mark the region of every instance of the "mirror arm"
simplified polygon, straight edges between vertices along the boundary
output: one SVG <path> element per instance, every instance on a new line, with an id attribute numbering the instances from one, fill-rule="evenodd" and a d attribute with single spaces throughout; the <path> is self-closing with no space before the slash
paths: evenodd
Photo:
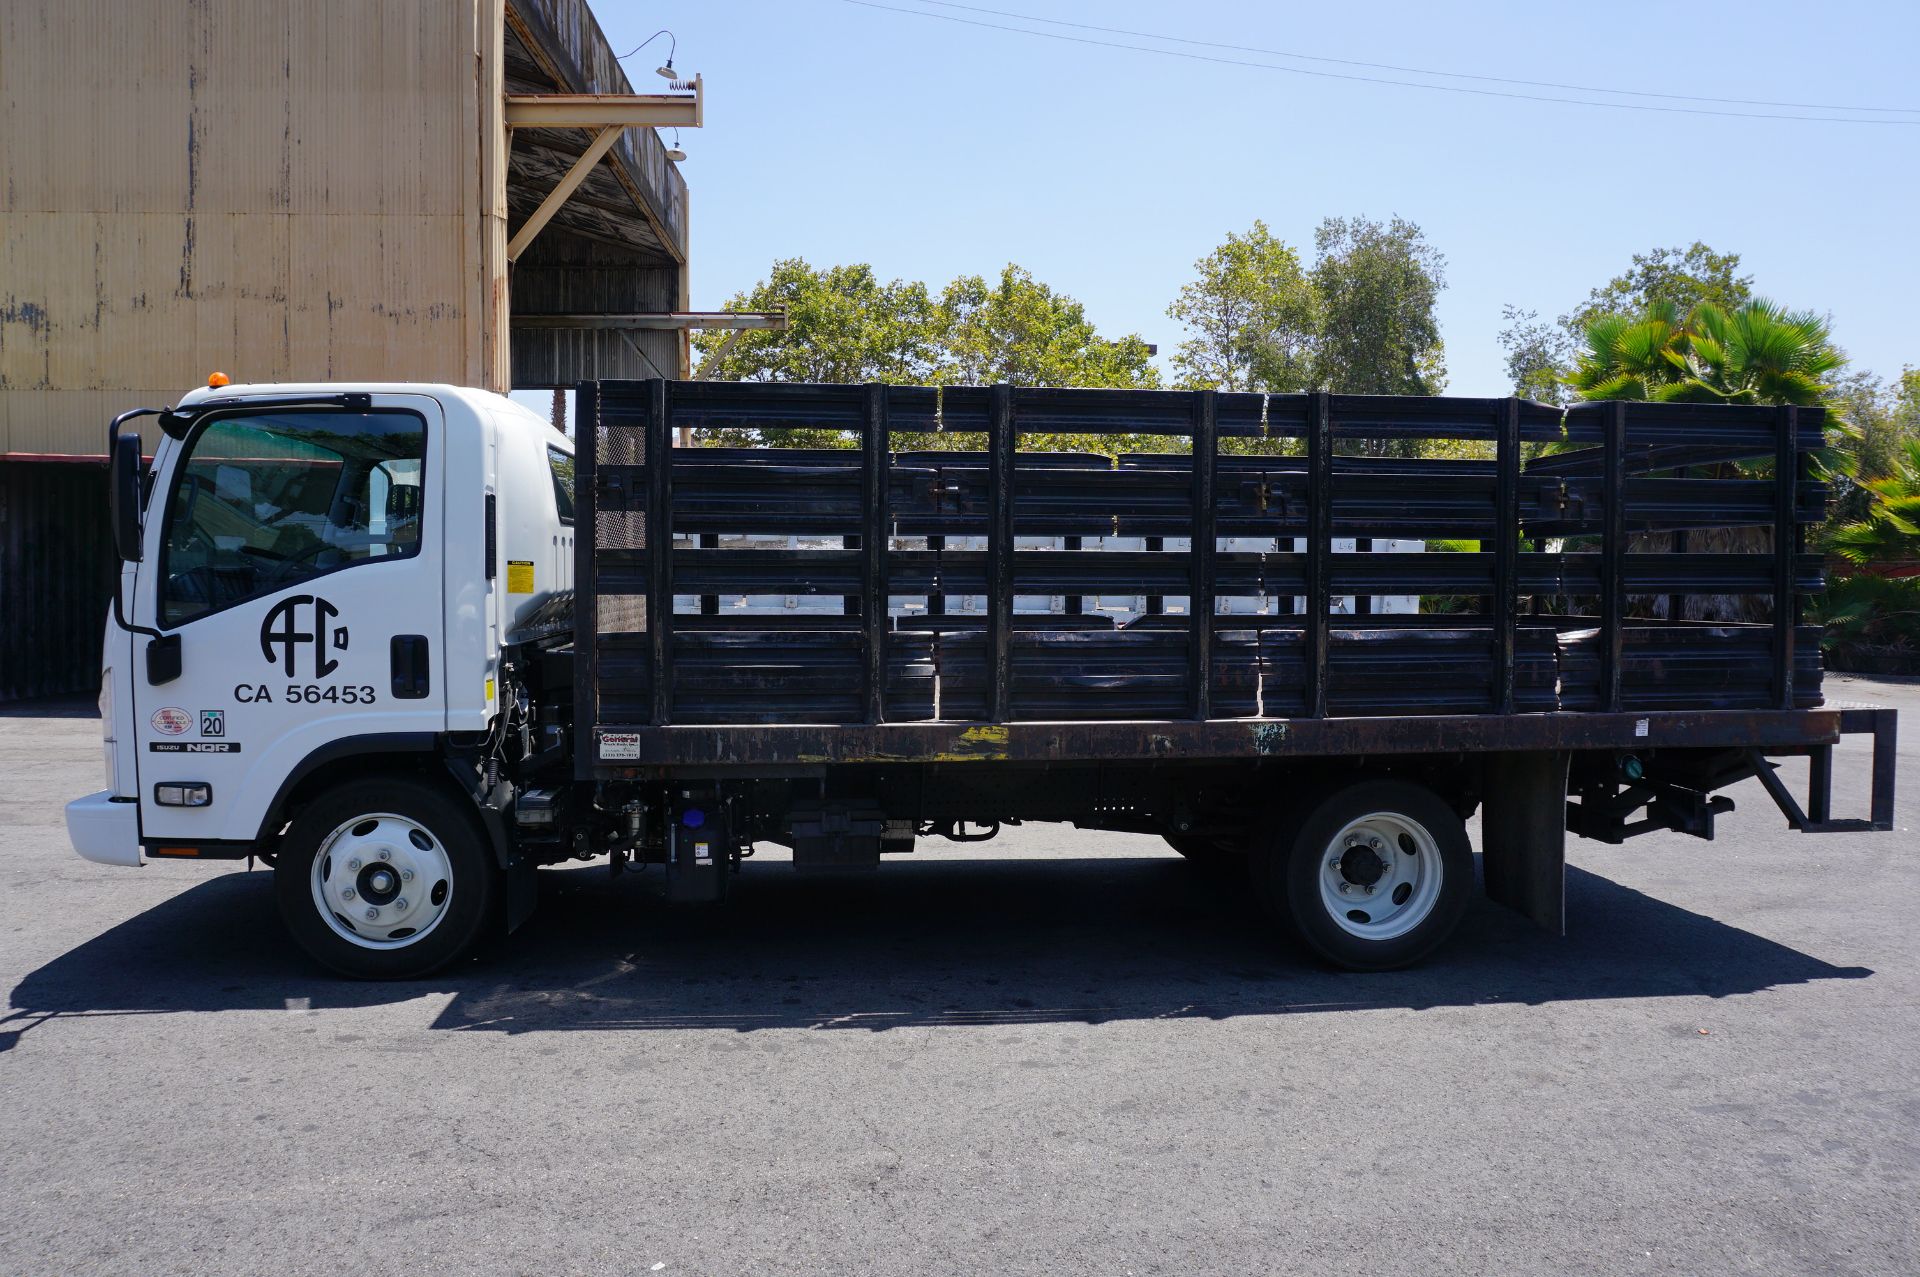
<path id="1" fill-rule="evenodd" d="M 110 460 L 115 454 L 120 433 L 124 424 L 134 419 L 147 416 L 159 416 L 171 412 L 171 409 L 138 408 L 124 412 L 114 417 L 109 425 L 107 454 Z"/>
<path id="2" fill-rule="evenodd" d="M 161 416 L 171 409 L 138 408 L 121 413 L 112 419 L 108 432 L 108 450 L 110 482 L 113 460 L 117 455 L 119 440 L 122 428 L 128 421 L 147 416 Z M 157 639 L 165 637 L 158 631 L 147 627 L 135 625 L 126 619 L 123 607 L 123 583 L 124 569 L 115 576 L 113 594 L 113 616 L 116 623 L 123 630 Z"/>

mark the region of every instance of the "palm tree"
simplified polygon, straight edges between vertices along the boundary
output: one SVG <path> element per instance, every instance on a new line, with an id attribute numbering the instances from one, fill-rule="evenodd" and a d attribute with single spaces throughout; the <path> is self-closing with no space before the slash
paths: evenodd
<path id="1" fill-rule="evenodd" d="M 1706 403 L 1819 405 L 1826 399 L 1830 379 L 1845 361 L 1832 342 L 1828 322 L 1812 312 L 1793 312 L 1768 300 L 1756 299 L 1730 311 L 1703 301 L 1684 315 L 1672 303 L 1660 303 L 1638 318 L 1604 314 L 1588 324 L 1585 346 L 1568 381 L 1583 399 Z M 1753 553 L 1767 549 L 1772 536 L 1761 528 L 1699 530 L 1680 534 L 1685 548 L 1713 552 Z M 1694 595 L 1688 610 L 1700 619 L 1760 620 L 1758 599 L 1740 595 Z M 1771 472 L 1771 462 L 1725 467 L 1730 473 L 1756 476 Z M 1828 449 L 1815 457 L 1822 469 L 1844 469 Z M 1659 614 L 1665 601 L 1648 599 L 1642 603 Z M 1845 435 L 1848 427 L 1836 421 L 1831 423 Z"/>
<path id="2" fill-rule="evenodd" d="M 1844 356 L 1832 345 L 1830 326 L 1823 317 L 1808 311 L 1791 311 L 1768 300 L 1756 299 L 1730 312 L 1710 303 L 1700 303 L 1683 318 L 1675 305 L 1662 302 L 1638 319 L 1614 315 L 1601 316 L 1588 326 L 1584 349 L 1568 382 L 1583 398 L 1750 404 L 1820 405 L 1828 391 L 1828 379 L 1844 364 Z"/>
<path id="3" fill-rule="evenodd" d="M 1686 373 L 1688 340 L 1685 322 L 1676 305 L 1660 301 L 1639 319 L 1609 313 L 1595 318 L 1585 331 L 1586 350 L 1581 351 L 1568 383 L 1587 400 L 1649 400 Z"/>
<path id="4" fill-rule="evenodd" d="M 1830 534 L 1826 544 L 1832 552 L 1858 565 L 1911 563 L 1920 559 L 1920 440 L 1906 440 L 1889 476 L 1860 480 L 1860 484 L 1870 495 L 1871 503 L 1867 519 L 1842 525 Z"/>

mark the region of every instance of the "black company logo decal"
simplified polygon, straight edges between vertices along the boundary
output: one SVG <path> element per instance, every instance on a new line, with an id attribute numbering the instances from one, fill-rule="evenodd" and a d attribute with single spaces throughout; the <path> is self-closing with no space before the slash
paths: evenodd
<path id="1" fill-rule="evenodd" d="M 285 675 L 290 678 L 297 676 L 298 655 L 302 646 L 311 645 L 313 652 L 312 666 L 314 678 L 325 678 L 338 667 L 339 662 L 329 656 L 329 651 L 345 651 L 348 647 L 349 629 L 343 625 L 329 628 L 329 623 L 340 615 L 338 610 L 321 596 L 303 594 L 288 597 L 275 606 L 263 620 L 260 631 L 261 649 L 269 664 L 283 664 Z"/>
<path id="2" fill-rule="evenodd" d="M 242 751 L 241 743 L 228 741 L 175 741 L 149 741 L 149 751 L 159 753 L 200 754 L 235 754 Z"/>

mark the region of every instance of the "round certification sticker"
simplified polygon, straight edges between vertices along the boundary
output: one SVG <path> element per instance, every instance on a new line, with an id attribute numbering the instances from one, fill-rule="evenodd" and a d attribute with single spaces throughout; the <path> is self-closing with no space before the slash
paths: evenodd
<path id="1" fill-rule="evenodd" d="M 151 725 L 156 732 L 171 736 L 177 736 L 186 733 L 192 725 L 192 716 L 183 709 L 172 707 L 164 707 L 155 711 L 150 719 Z"/>

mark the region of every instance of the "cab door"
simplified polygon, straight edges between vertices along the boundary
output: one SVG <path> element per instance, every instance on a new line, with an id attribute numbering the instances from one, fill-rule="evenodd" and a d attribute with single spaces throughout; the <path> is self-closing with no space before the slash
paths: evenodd
<path id="1" fill-rule="evenodd" d="M 283 783 L 317 752 L 352 752 L 356 738 L 405 734 L 430 740 L 445 727 L 443 560 L 445 424 L 441 406 L 428 395 L 377 395 L 366 409 L 237 406 L 201 417 L 153 488 L 135 597 L 135 620 L 163 637 L 135 637 L 135 712 L 143 842 L 252 842 Z M 163 649 L 159 661 L 142 654 L 156 643 Z"/>

